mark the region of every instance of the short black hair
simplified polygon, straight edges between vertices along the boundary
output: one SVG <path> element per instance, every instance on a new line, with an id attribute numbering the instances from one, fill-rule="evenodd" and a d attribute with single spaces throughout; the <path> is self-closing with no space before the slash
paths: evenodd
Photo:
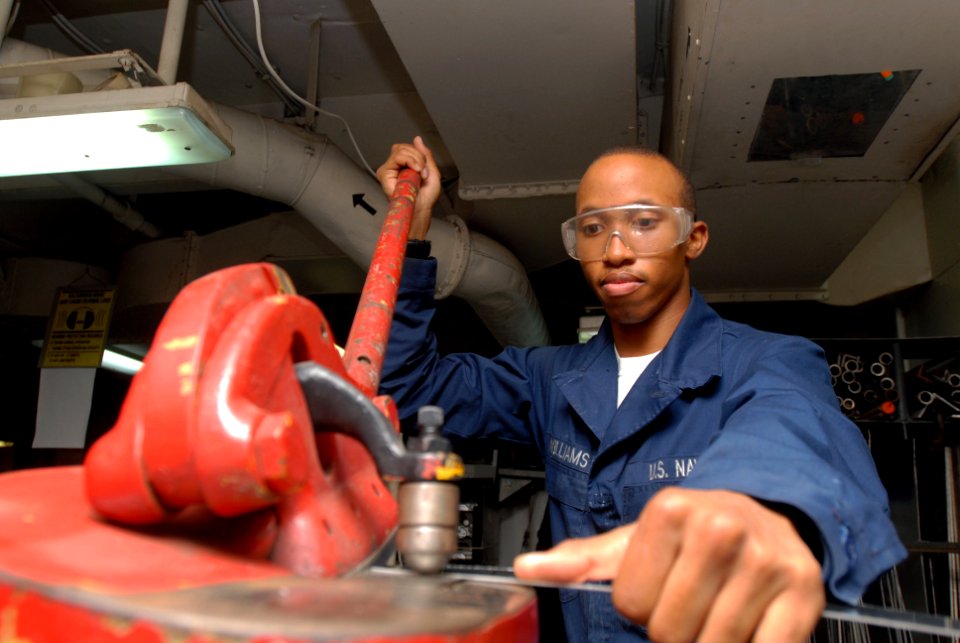
<path id="1" fill-rule="evenodd" d="M 680 196 L 680 206 L 690 211 L 696 220 L 697 208 L 695 191 L 689 179 L 684 172 L 680 170 L 674 162 L 664 155 L 657 151 L 637 145 L 626 145 L 609 148 L 595 157 L 594 162 L 606 157 L 617 155 L 626 154 L 659 159 L 665 162 L 675 170 L 681 181 Z"/>

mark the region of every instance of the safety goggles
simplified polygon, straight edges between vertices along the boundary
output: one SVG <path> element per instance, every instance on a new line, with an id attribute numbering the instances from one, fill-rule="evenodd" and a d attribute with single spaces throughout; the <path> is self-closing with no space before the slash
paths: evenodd
<path id="1" fill-rule="evenodd" d="M 694 215 L 685 208 L 655 205 L 632 204 L 587 211 L 569 219 L 560 225 L 565 249 L 571 257 L 580 261 L 600 261 L 607 252 L 611 240 L 615 235 L 637 256 L 650 256 L 663 253 L 684 242 L 690 233 Z"/>

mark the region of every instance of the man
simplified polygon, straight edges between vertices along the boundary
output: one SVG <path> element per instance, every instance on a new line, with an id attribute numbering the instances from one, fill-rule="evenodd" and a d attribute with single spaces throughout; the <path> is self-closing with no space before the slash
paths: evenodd
<path id="1" fill-rule="evenodd" d="M 808 340 L 763 332 L 721 319 L 691 287 L 688 265 L 704 251 L 708 241 L 708 225 L 696 219 L 693 190 L 685 177 L 665 157 L 642 149 L 617 149 L 599 156 L 584 173 L 576 198 L 576 216 L 562 225 L 563 242 L 607 311 L 598 335 L 584 345 L 508 349 L 491 359 L 469 354 L 438 355 L 428 328 L 434 306 L 435 260 L 425 257 L 431 210 L 440 193 L 440 176 L 430 151 L 420 139 L 395 146 L 377 174 L 386 193 L 391 194 L 400 168 L 411 167 L 423 176 L 380 389 L 395 398 L 404 417 L 426 403 L 446 408 L 446 432 L 463 437 L 488 437 L 533 443 L 543 454 L 553 536 L 562 542 L 550 551 L 521 555 L 513 565 L 518 576 L 570 582 L 613 579 L 613 595 L 561 590 L 564 621 L 569 640 L 598 642 L 651 639 L 659 641 L 804 641 L 816 625 L 827 595 L 854 602 L 871 581 L 906 555 L 889 518 L 886 495 L 859 430 L 840 413 L 821 351 Z"/>

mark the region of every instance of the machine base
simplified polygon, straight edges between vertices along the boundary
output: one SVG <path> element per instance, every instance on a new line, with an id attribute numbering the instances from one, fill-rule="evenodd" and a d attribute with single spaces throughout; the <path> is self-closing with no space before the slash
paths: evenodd
<path id="1" fill-rule="evenodd" d="M 474 643 L 499 641 L 536 642 L 538 633 L 535 592 L 527 588 L 493 586 L 432 577 L 366 577 L 362 572 L 348 578 L 318 579 L 298 577 L 270 562 L 261 544 L 267 541 L 273 523 L 268 511 L 230 519 L 194 515 L 161 527 L 131 529 L 104 522 L 93 513 L 85 500 L 81 467 L 64 467 L 0 474 L 0 610 L 0 639 L 49 643 L 97 641 L 207 643 L 219 642 L 282 643 L 328 641 Z"/>

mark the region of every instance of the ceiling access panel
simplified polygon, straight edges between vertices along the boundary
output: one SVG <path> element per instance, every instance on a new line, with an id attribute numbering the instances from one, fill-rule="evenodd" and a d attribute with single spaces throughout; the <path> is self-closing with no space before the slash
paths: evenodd
<path id="1" fill-rule="evenodd" d="M 537 196 L 538 185 L 551 194 L 574 191 L 582 173 L 591 159 L 605 148 L 637 142 L 637 80 L 634 3 L 622 0 L 529 2 L 502 0 L 480 3 L 454 3 L 437 0 L 414 0 L 402 3 L 384 0 L 372 2 L 459 170 L 461 197 L 470 198 Z"/>
<path id="2" fill-rule="evenodd" d="M 818 289 L 902 192 L 907 181 L 915 180 L 955 134 L 960 108 L 960 84 L 955 81 L 960 63 L 960 4 L 936 0 L 872 2 L 868 0 L 776 2 L 761 0 L 679 0 L 675 3 L 668 100 L 663 129 L 664 150 L 688 173 L 697 192 L 703 218 L 711 223 L 712 245 L 694 268 L 702 289 L 726 291 Z M 761 160 L 763 139 L 773 132 L 776 145 L 796 147 L 778 160 Z M 791 101 L 793 126 L 770 127 L 770 119 L 784 103 L 784 87 Z M 876 101 L 877 78 L 901 84 L 901 95 Z M 806 126 L 832 128 L 830 136 L 803 136 Z M 870 128 L 870 136 L 860 136 L 860 149 L 842 142 L 858 138 L 851 130 Z M 779 140 L 791 131 L 800 138 Z"/>
<path id="3" fill-rule="evenodd" d="M 837 180 L 909 180 L 960 116 L 960 83 L 956 83 L 956 71 L 960 66 L 960 3 L 925 0 L 907 3 L 863 0 L 839 2 L 815 1 L 782 3 L 759 0 L 729 0 L 709 2 L 686 2 L 681 14 L 708 4 L 718 8 L 702 25 L 706 33 L 692 32 L 690 56 L 700 58 L 696 72 L 680 79 L 683 87 L 675 99 L 696 103 L 680 139 L 693 146 L 682 157 L 697 187 L 758 182 Z M 841 138 L 856 129 L 876 128 L 877 135 L 860 156 L 837 156 L 829 149 L 821 155 L 801 146 L 792 160 L 748 161 L 772 91 L 786 81 L 820 78 L 821 85 L 846 86 L 846 97 L 838 92 L 811 93 L 794 105 L 809 127 L 831 128 L 833 139 Z M 861 77 L 874 75 L 883 83 L 896 82 L 913 71 L 915 77 L 889 112 L 868 110 L 870 87 Z"/>

